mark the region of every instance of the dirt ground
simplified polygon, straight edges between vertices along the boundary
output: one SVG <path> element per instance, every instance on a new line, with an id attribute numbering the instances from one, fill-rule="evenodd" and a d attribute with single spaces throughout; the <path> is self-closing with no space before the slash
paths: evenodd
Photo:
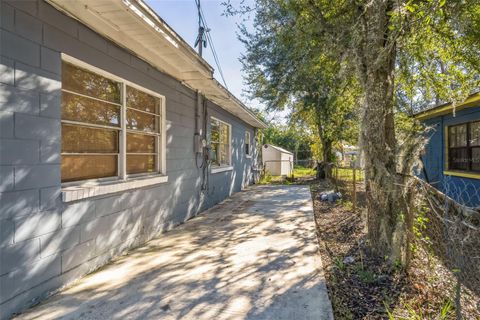
<path id="1" fill-rule="evenodd" d="M 334 203 L 320 201 L 320 192 L 331 189 L 327 182 L 309 181 L 311 189 L 323 263 L 330 297 L 332 302 L 335 319 L 455 319 L 454 301 L 455 297 L 455 277 L 418 243 L 408 274 L 400 265 L 393 265 L 382 257 L 374 255 L 368 248 L 364 215 L 364 207 L 365 195 L 361 185 L 357 191 L 358 206 L 356 212 L 352 212 L 351 198 L 345 190 L 343 199 Z M 462 313 L 464 319 L 480 319 L 480 305 L 477 305 L 478 297 L 473 297 L 463 293 L 463 304 Z"/>

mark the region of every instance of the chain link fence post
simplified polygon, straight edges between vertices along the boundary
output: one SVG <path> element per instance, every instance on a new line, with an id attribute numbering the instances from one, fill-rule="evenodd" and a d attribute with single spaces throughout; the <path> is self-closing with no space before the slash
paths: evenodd
<path id="1" fill-rule="evenodd" d="M 356 167 L 357 166 L 353 165 L 353 174 L 352 183 L 353 187 L 352 194 L 352 204 L 353 202 L 352 208 L 354 214 L 356 212 L 357 200 L 356 183 Z"/>
<path id="2" fill-rule="evenodd" d="M 426 223 L 422 232 L 423 239 L 428 239 L 428 248 L 438 260 L 440 264 L 448 273 L 444 276 L 452 284 L 450 297 L 455 309 L 455 319 L 470 319 L 467 314 L 471 315 L 472 309 L 476 317 L 480 312 L 480 210 L 478 206 L 480 202 L 480 189 L 475 184 L 468 180 L 445 176 L 436 188 L 422 180 L 418 179 L 420 183 L 420 189 L 427 205 L 425 210 L 420 217 Z"/>

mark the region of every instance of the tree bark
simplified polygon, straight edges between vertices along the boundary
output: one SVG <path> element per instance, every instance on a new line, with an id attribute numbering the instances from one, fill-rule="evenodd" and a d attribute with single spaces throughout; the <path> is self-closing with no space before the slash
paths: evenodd
<path id="1" fill-rule="evenodd" d="M 377 253 L 388 256 L 392 259 L 401 259 L 401 241 L 398 237 L 398 224 L 401 211 L 399 188 L 397 181 L 395 152 L 396 144 L 393 107 L 394 79 L 394 64 L 396 56 L 395 45 L 390 38 L 388 27 L 389 19 L 387 12 L 391 10 L 392 2 L 383 0 L 372 0 L 367 6 L 360 8 L 362 25 L 358 35 L 359 44 L 357 50 L 357 57 L 359 61 L 359 74 L 365 94 L 361 122 L 361 142 L 365 158 L 368 236 L 371 246 Z"/>
<path id="2" fill-rule="evenodd" d="M 329 139 L 325 136 L 321 122 L 318 115 L 317 116 L 317 128 L 320 139 L 322 146 L 322 154 L 324 165 L 324 169 L 326 178 L 330 178 L 331 177 L 332 167 L 331 165 L 334 160 L 333 151 L 332 152 L 333 141 Z"/>
<path id="3" fill-rule="evenodd" d="M 330 178 L 332 174 L 332 142 L 330 141 L 322 140 L 322 150 L 323 158 L 325 165 L 325 172 L 326 178 Z"/>

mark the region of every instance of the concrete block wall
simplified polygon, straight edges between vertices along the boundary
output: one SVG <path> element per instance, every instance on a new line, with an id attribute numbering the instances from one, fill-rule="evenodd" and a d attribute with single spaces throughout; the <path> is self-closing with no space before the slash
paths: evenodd
<path id="1" fill-rule="evenodd" d="M 212 103 L 208 103 L 208 114 L 232 124 L 233 171 L 211 174 L 209 191 L 200 193 L 201 171 L 196 167 L 193 143 L 196 94 L 176 80 L 162 73 L 128 51 L 115 45 L 73 19 L 61 13 L 43 1 L 12 1 L 0 0 L 0 319 L 8 318 L 12 313 L 20 311 L 44 297 L 49 293 L 102 265 L 131 247 L 138 245 L 183 222 L 222 200 L 251 182 L 251 167 L 255 157 L 247 158 L 244 153 L 245 130 L 250 130 L 253 143 L 253 128 Z M 168 183 L 64 204 L 61 199 L 60 165 L 61 131 L 61 52 L 69 55 L 166 96 L 167 148 L 167 167 Z"/>

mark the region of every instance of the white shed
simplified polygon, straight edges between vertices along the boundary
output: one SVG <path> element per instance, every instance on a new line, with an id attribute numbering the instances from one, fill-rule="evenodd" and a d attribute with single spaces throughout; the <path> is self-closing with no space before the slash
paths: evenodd
<path id="1" fill-rule="evenodd" d="M 268 173 L 275 176 L 291 176 L 293 168 L 293 153 L 287 150 L 280 147 L 268 144 L 264 144 L 262 148 L 262 159 L 265 170 Z"/>

